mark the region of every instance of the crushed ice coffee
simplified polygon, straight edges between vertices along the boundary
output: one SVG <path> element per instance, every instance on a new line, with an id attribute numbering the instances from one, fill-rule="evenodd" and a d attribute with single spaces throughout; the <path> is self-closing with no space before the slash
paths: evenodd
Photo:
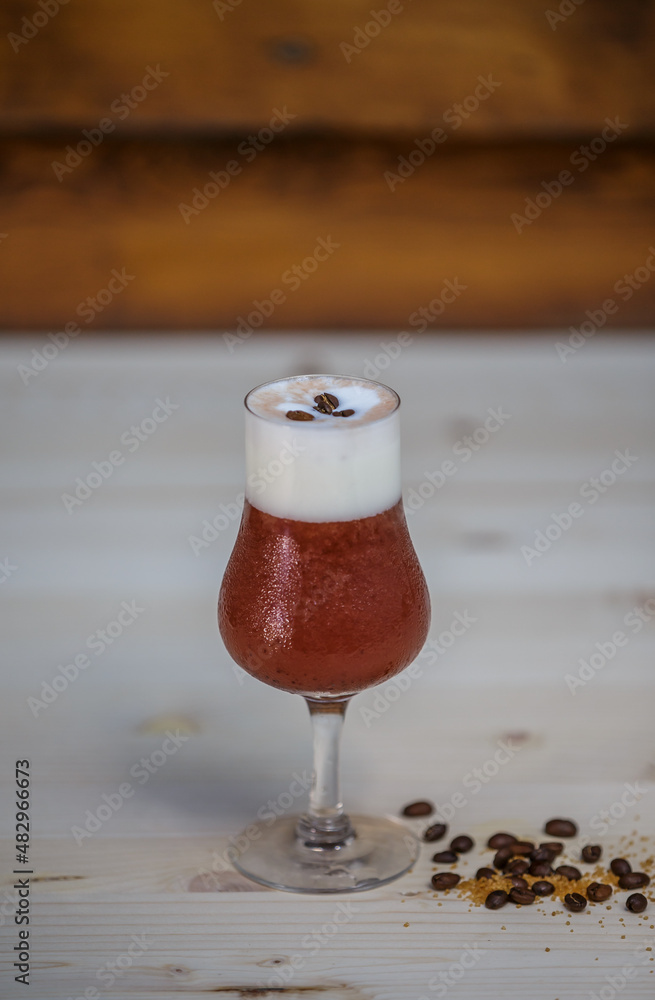
<path id="1" fill-rule="evenodd" d="M 369 380 L 346 376 L 314 375 L 278 380 L 253 389 L 246 398 L 246 499 L 238 536 L 224 577 L 219 600 L 219 629 L 230 655 L 245 670 L 267 684 L 314 699 L 342 699 L 393 676 L 414 661 L 426 638 L 430 611 L 426 584 L 409 535 L 401 502 L 399 399 L 393 390 Z"/>

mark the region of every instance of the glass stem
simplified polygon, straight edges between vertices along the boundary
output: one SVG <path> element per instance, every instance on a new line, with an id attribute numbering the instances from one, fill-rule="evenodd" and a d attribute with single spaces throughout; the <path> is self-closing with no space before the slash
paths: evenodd
<path id="1" fill-rule="evenodd" d="M 308 847 L 318 848 L 342 845 L 350 841 L 354 834 L 349 818 L 344 814 L 339 789 L 339 742 L 348 700 L 330 702 L 307 700 L 313 727 L 314 771 L 308 812 L 298 820 L 297 834 Z"/>

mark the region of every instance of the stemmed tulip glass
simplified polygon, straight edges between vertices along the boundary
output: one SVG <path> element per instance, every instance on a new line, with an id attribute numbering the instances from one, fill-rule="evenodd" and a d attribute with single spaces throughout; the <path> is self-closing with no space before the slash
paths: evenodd
<path id="1" fill-rule="evenodd" d="M 246 496 L 240 529 L 223 579 L 219 601 L 219 627 L 226 647 L 233 659 L 245 670 L 268 685 L 305 697 L 313 726 L 314 776 L 306 813 L 253 824 L 241 837 L 235 867 L 252 879 L 267 886 L 298 892 L 343 892 L 374 888 L 398 877 L 410 868 L 418 855 L 418 842 L 409 829 L 396 819 L 346 814 L 340 799 L 338 765 L 339 741 L 346 708 L 353 694 L 383 682 L 408 666 L 420 651 L 428 632 L 430 609 L 426 583 L 409 535 L 401 498 L 399 413 L 400 399 L 391 388 L 359 377 L 310 374 L 278 380 L 254 388 L 246 397 Z"/>

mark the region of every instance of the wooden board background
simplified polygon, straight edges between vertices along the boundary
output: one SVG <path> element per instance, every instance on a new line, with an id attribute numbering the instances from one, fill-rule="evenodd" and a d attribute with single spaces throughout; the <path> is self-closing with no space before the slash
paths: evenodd
<path id="1" fill-rule="evenodd" d="M 3 666 L 0 676 L 0 994 L 4 1000 L 69 1000 L 94 987 L 109 1000 L 265 996 L 270 982 L 286 1000 L 436 1000 L 429 982 L 458 963 L 468 943 L 485 954 L 446 994 L 464 1000 L 584 1000 L 631 968 L 627 999 L 652 1000 L 655 976 L 655 890 L 651 881 L 649 909 L 639 917 L 624 911 L 624 894 L 575 916 L 551 904 L 490 912 L 452 894 L 436 899 L 428 887 L 432 868 L 428 844 L 411 875 L 353 899 L 355 915 L 314 954 L 303 943 L 310 931 L 332 921 L 337 900 L 259 890 L 221 862 L 229 842 L 268 800 L 288 790 L 292 774 L 310 768 L 310 730 L 303 701 L 236 673 L 216 631 L 216 594 L 237 530 L 236 517 L 195 555 L 189 541 L 243 490 L 242 398 L 252 384 L 300 370 L 361 372 L 384 351 L 385 335 L 338 338 L 307 333 L 303 337 L 256 334 L 232 353 L 219 337 L 78 338 L 25 385 L 18 370 L 48 343 L 43 335 L 7 340 L 0 359 L 0 412 L 4 428 L 0 562 L 15 567 L 0 585 Z M 343 742 L 343 793 L 349 809 L 394 814 L 410 799 L 428 796 L 441 805 L 463 789 L 467 800 L 451 821 L 452 834 L 471 833 L 478 845 L 459 865 L 468 873 L 490 857 L 479 846 L 499 828 L 539 837 L 547 817 L 568 814 L 612 856 L 625 852 L 655 875 L 654 616 L 573 696 L 563 678 L 622 626 L 626 613 L 654 598 L 653 439 L 655 352 L 650 340 L 595 337 L 562 363 L 556 349 L 559 337 L 443 337 L 409 344 L 383 373 L 402 396 L 405 499 L 452 454 L 454 444 L 484 424 L 490 406 L 509 415 L 506 422 L 408 522 L 433 599 L 431 638 L 438 640 L 458 610 L 477 619 L 464 633 L 396 698 L 390 685 L 361 693 L 348 709 Z M 13 771 L 15 759 L 33 761 L 33 975 L 29 990 L 13 981 Z M 179 408 L 79 507 L 68 514 L 60 497 L 118 446 L 122 434 L 167 397 Z M 607 469 L 617 448 L 638 459 L 540 558 L 528 566 L 520 549 L 576 499 L 582 483 Z M 143 614 L 34 718 L 28 704 L 85 645 L 86 637 L 113 620 L 122 601 L 136 600 Z M 77 845 L 70 830 L 127 779 L 137 789 L 97 832 Z M 485 764 L 507 738 L 520 750 L 475 795 L 462 785 L 466 773 Z M 189 738 L 143 785 L 129 769 L 162 746 L 169 728 Z M 126 953 L 134 934 L 148 945 L 108 988 L 97 973 Z M 620 813 L 626 783 L 643 791 L 640 802 Z M 608 831 L 590 827 L 593 816 L 615 806 Z"/>
<path id="2" fill-rule="evenodd" d="M 106 286 L 112 266 L 138 275 L 126 294 L 97 315 L 93 328 L 232 328 L 293 264 L 306 258 L 318 236 L 332 235 L 343 249 L 269 317 L 263 328 L 405 327 L 409 314 L 434 298 L 443 280 L 459 276 L 469 291 L 430 328 L 517 328 L 578 324 L 610 294 L 616 281 L 643 265 L 653 238 L 655 211 L 655 3 L 584 3 L 552 28 L 542 0 L 410 2 L 348 63 L 341 47 L 372 19 L 370 2 L 342 0 L 326 6 L 307 0 L 246 0 L 220 15 L 208 0 L 66 3 L 37 30 L 25 25 L 40 9 L 27 0 L 10 0 L 0 12 L 0 239 L 0 324 L 4 329 L 56 327 L 68 322 L 80 302 Z M 616 140 L 519 236 L 509 218 L 567 167 L 574 150 L 600 134 L 608 117 L 628 126 Z M 447 126 L 447 141 L 393 193 L 382 176 L 435 127 L 444 126 L 443 116 L 489 75 L 501 86 L 455 129 Z M 244 171 L 186 227 L 176 207 L 236 155 Z M 70 173 L 57 178 L 52 167 L 108 114 L 116 128 Z M 250 164 L 237 154 L 240 143 L 266 126 L 277 107 L 297 116 Z M 622 307 L 612 326 L 648 327 L 655 316 L 655 283 L 651 282 Z M 140 84 L 149 66 L 169 74 L 124 118 L 111 108 Z M 35 36 L 16 43 L 19 32 Z"/>

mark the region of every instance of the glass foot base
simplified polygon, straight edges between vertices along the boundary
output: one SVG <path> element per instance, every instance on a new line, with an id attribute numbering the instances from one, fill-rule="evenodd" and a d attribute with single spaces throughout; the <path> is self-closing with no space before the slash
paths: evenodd
<path id="1" fill-rule="evenodd" d="M 363 891 L 381 886 L 399 877 L 409 870 L 419 855 L 419 841 L 408 828 L 394 819 L 356 815 L 350 816 L 356 835 L 344 846 L 308 848 L 295 836 L 299 816 L 280 817 L 273 825 L 258 823 L 248 827 L 238 840 L 246 839 L 248 844 L 233 861 L 234 867 L 249 878 L 265 886 L 293 892 L 319 893 Z"/>

